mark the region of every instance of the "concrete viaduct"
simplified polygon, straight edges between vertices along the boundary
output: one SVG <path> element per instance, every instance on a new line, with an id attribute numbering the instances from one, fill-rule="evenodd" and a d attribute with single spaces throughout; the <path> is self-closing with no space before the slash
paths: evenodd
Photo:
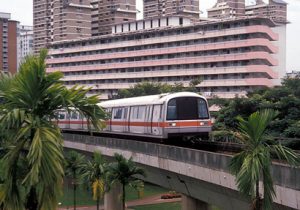
<path id="1" fill-rule="evenodd" d="M 100 151 L 104 156 L 111 157 L 116 153 L 123 154 L 126 158 L 133 157 L 133 160 L 147 171 L 146 181 L 166 188 L 171 189 L 183 194 L 182 201 L 182 210 L 201 210 L 209 209 L 211 204 L 219 207 L 223 210 L 248 210 L 250 206 L 250 201 L 238 193 L 235 181 L 235 177 L 230 174 L 228 167 L 231 157 L 230 155 L 203 151 L 151 143 L 120 139 L 94 136 L 76 134 L 64 133 L 64 147 L 81 151 L 88 152 Z M 283 164 L 273 163 L 272 167 L 272 171 L 275 183 L 275 188 L 277 197 L 274 200 L 274 210 L 300 209 L 300 169 L 289 167 Z M 112 197 L 106 197 L 108 205 L 116 204 Z M 105 207 L 110 210 L 118 207 Z"/>

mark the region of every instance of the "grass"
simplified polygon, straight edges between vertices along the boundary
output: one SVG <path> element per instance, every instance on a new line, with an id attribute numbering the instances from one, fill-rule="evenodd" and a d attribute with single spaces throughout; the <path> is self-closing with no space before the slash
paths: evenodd
<path id="1" fill-rule="evenodd" d="M 144 190 L 144 196 L 142 197 L 146 197 L 159 194 L 165 193 L 169 191 L 169 190 L 166 189 L 158 186 L 147 183 L 145 183 Z M 126 199 L 127 201 L 139 199 L 137 191 L 131 188 L 127 187 L 126 190 Z"/>
<path id="2" fill-rule="evenodd" d="M 146 205 L 134 207 L 131 207 L 131 209 L 136 210 L 168 210 L 166 209 L 173 210 L 181 210 L 181 203 L 179 202 L 175 202 L 171 203 L 165 203 L 150 205 Z M 221 210 L 218 208 L 213 206 L 212 209 L 213 210 Z"/>
<path id="3" fill-rule="evenodd" d="M 81 186 L 77 188 L 76 194 L 77 200 L 76 202 L 77 206 L 89 206 L 96 205 L 96 203 L 92 198 L 92 192 L 87 189 L 86 189 L 82 186 Z M 180 210 L 181 206 L 180 202 L 176 202 L 172 203 L 166 203 L 149 205 L 145 205 L 141 206 L 131 207 L 131 209 L 138 210 L 163 210 L 167 209 L 172 210 Z M 64 188 L 64 194 L 60 200 L 62 208 L 63 207 L 69 207 L 73 206 L 73 186 L 70 184 L 65 183 Z M 144 197 L 160 194 L 168 192 L 169 190 L 158 186 L 147 183 L 145 183 L 144 190 Z M 130 187 L 126 187 L 126 199 L 127 201 L 139 199 L 138 192 Z M 216 210 L 221 210 L 218 208 L 214 207 L 211 209 Z M 101 204 L 103 204 L 103 201 L 101 201 Z"/>
<path id="4" fill-rule="evenodd" d="M 92 194 L 90 190 L 86 189 L 82 186 L 79 186 L 76 191 L 76 198 L 77 196 L 76 202 L 77 206 L 87 206 L 96 205 L 96 203 L 92 198 Z M 64 191 L 64 193 L 62 197 L 59 201 L 63 207 L 72 206 L 73 206 L 73 186 L 70 184 L 65 183 L 63 191 Z M 152 184 L 145 183 L 144 190 L 144 197 L 163 193 L 168 192 L 168 190 Z M 130 187 L 126 187 L 126 199 L 127 201 L 139 199 L 138 192 Z M 103 201 L 100 202 L 103 203 Z"/>
<path id="5" fill-rule="evenodd" d="M 139 206 L 135 207 L 131 207 L 131 209 L 138 210 L 167 210 L 165 209 L 174 210 L 181 210 L 181 206 L 180 202 L 176 202 L 172 203 L 165 203 L 150 205 Z"/>

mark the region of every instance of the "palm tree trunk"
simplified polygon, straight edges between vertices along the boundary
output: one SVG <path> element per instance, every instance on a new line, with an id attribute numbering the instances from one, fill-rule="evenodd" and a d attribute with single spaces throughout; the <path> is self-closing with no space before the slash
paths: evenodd
<path id="1" fill-rule="evenodd" d="M 74 206 L 74 210 L 76 210 L 76 185 L 74 182 L 73 189 L 73 200 L 74 198 L 73 202 Z"/>
<path id="2" fill-rule="evenodd" d="M 122 184 L 122 192 L 123 190 L 122 194 L 122 198 L 123 210 L 125 210 L 125 186 L 126 185 Z"/>
<path id="3" fill-rule="evenodd" d="M 97 204 L 97 210 L 99 210 L 99 206 L 100 200 L 98 196 L 97 197 L 97 202 L 96 200 Z"/>
<path id="4" fill-rule="evenodd" d="M 259 187 L 259 180 L 257 180 L 256 183 L 256 204 L 255 202 L 256 206 L 256 210 L 260 210 L 260 202 Z"/>
<path id="5" fill-rule="evenodd" d="M 74 207 L 73 205 L 74 209 L 75 210 L 76 210 L 76 186 L 77 188 L 76 183 L 77 185 L 76 180 L 76 176 L 74 172 L 73 177 L 73 201 Z"/>
<path id="6" fill-rule="evenodd" d="M 38 203 L 37 196 L 35 188 L 32 187 L 30 190 L 29 195 L 27 199 L 26 208 L 28 210 L 38 210 Z"/>

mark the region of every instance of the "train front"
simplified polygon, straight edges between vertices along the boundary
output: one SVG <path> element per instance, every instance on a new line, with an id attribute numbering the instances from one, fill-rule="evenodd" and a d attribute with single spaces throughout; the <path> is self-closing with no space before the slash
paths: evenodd
<path id="1" fill-rule="evenodd" d="M 166 138 L 179 137 L 195 137 L 203 139 L 207 139 L 212 128 L 212 125 L 208 108 L 208 104 L 206 99 L 198 94 L 192 93 L 181 93 L 173 95 L 173 97 L 168 99 L 165 106 L 166 107 L 165 118 L 164 134 Z"/>

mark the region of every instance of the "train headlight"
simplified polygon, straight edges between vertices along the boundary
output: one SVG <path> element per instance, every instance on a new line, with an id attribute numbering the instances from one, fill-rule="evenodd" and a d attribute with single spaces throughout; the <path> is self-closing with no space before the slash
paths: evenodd
<path id="1" fill-rule="evenodd" d="M 171 123 L 171 126 L 174 127 L 176 126 L 176 123 Z"/>
<path id="2" fill-rule="evenodd" d="M 206 124 L 204 122 L 200 122 L 200 126 L 202 126 Z"/>

